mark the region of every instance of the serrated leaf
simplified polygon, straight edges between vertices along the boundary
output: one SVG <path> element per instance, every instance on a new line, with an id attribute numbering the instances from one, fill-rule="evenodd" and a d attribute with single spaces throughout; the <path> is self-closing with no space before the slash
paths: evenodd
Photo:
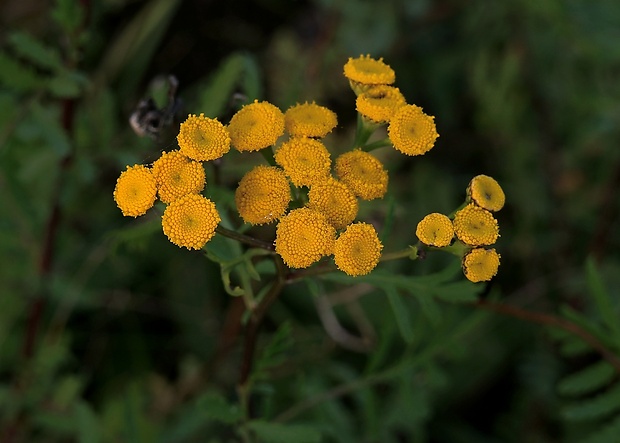
<path id="1" fill-rule="evenodd" d="M 20 92 L 26 92 L 34 90 L 40 87 L 43 83 L 42 78 L 37 75 L 31 68 L 24 65 L 4 52 L 0 51 L 0 84 L 5 85 L 6 87 L 14 89 Z"/>
<path id="2" fill-rule="evenodd" d="M 83 21 L 84 13 L 81 3 L 73 0 L 56 0 L 54 7 L 51 13 L 52 18 L 62 27 L 67 34 L 72 34 Z"/>
<path id="3" fill-rule="evenodd" d="M 51 47 L 46 45 L 42 42 L 31 35 L 26 33 L 17 31 L 10 34 L 8 40 L 15 52 L 20 56 L 34 65 L 44 69 L 49 69 L 53 71 L 59 70 L 63 67 L 61 58 L 56 48 Z"/>
<path id="4" fill-rule="evenodd" d="M 294 341 L 292 337 L 292 327 L 290 322 L 286 321 L 281 325 L 273 335 L 267 345 L 262 352 L 255 366 L 256 368 L 252 379 L 259 379 L 263 378 L 265 372 L 274 367 L 281 364 L 287 357 L 287 351 L 292 348 Z"/>
<path id="5" fill-rule="evenodd" d="M 302 425 L 289 425 L 277 423 L 271 423 L 257 420 L 248 423 L 247 427 L 256 433 L 259 441 L 266 443 L 317 443 L 321 441 L 321 435 L 318 430 L 310 426 Z"/>
<path id="6" fill-rule="evenodd" d="M 620 434 L 620 415 L 609 422 L 601 426 L 601 429 L 598 430 L 591 434 L 579 443 L 618 443 L 618 437 Z"/>
<path id="7" fill-rule="evenodd" d="M 558 386 L 558 393 L 565 395 L 579 395 L 594 391 L 604 386 L 610 382 L 615 375 L 615 368 L 604 359 L 576 373 L 570 375 L 561 380 Z"/>
<path id="8" fill-rule="evenodd" d="M 73 71 L 61 70 L 60 72 L 49 80 L 48 87 L 51 93 L 60 98 L 74 98 L 80 96 L 87 83 L 87 79 L 83 74 Z"/>
<path id="9" fill-rule="evenodd" d="M 388 285 L 382 288 L 385 292 L 393 312 L 399 330 L 404 341 L 408 344 L 414 343 L 414 334 L 409 310 L 403 302 L 400 296 L 393 286 Z"/>
<path id="10" fill-rule="evenodd" d="M 207 418 L 227 424 L 233 424 L 241 420 L 243 415 L 238 405 L 229 403 L 223 396 L 217 393 L 210 392 L 202 396 L 197 402 L 197 407 L 204 412 Z"/>
<path id="11" fill-rule="evenodd" d="M 592 257 L 588 257 L 586 261 L 586 276 L 589 290 L 595 302 L 598 311 L 604 324 L 611 331 L 615 341 L 620 345 L 620 322 L 618 318 L 617 311 L 605 286 L 601 276 Z"/>
<path id="12" fill-rule="evenodd" d="M 620 409 L 620 383 L 616 383 L 605 392 L 593 397 L 577 401 L 565 407 L 562 412 L 562 415 L 565 419 L 578 421 L 583 420 L 592 420 L 602 418 Z"/>

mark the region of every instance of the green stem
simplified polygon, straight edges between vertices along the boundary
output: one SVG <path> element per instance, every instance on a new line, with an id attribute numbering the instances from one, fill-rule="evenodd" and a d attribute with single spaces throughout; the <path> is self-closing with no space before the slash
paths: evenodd
<path id="1" fill-rule="evenodd" d="M 357 118 L 357 123 L 355 137 L 353 144 L 353 148 L 364 147 L 366 143 L 370 137 L 372 135 L 379 125 L 373 124 L 367 121 L 358 113 Z"/>
<path id="2" fill-rule="evenodd" d="M 269 149 L 269 150 L 265 148 L 260 150 L 261 153 L 267 162 L 270 166 L 276 166 L 276 163 L 273 156 L 273 152 Z"/>
<path id="3" fill-rule="evenodd" d="M 219 224 L 215 231 L 219 234 L 245 244 L 270 251 L 274 251 L 275 249 L 274 245 L 271 243 L 251 237 L 223 227 Z"/>
<path id="4" fill-rule="evenodd" d="M 403 258 L 409 258 L 413 261 L 419 257 L 419 250 L 418 246 L 410 246 L 403 250 L 382 254 L 380 261 L 381 262 L 396 260 Z"/>
<path id="5" fill-rule="evenodd" d="M 362 146 L 362 150 L 368 152 L 369 152 L 376 149 L 384 147 L 392 146 L 392 144 L 388 137 L 384 139 L 380 140 L 379 140 L 369 144 Z"/>

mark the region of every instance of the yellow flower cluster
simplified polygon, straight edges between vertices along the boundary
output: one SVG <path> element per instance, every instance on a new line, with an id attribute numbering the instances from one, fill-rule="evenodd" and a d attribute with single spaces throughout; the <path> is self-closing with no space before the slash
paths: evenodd
<path id="1" fill-rule="evenodd" d="M 501 209 L 505 201 L 505 195 L 498 182 L 488 176 L 480 175 L 473 178 L 467 188 L 467 198 L 462 208 L 456 211 L 452 219 L 445 215 L 437 213 L 428 214 L 417 224 L 416 235 L 422 244 L 429 246 L 450 250 L 461 257 L 464 275 L 472 282 L 489 281 L 497 272 L 500 261 L 500 256 L 495 249 L 487 249 L 483 247 L 493 245 L 499 237 L 499 224 L 490 211 Z M 454 238 L 458 240 L 453 243 Z"/>
<path id="2" fill-rule="evenodd" d="M 344 74 L 356 96 L 356 107 L 360 123 L 352 148 L 339 154 L 332 163 L 331 153 L 322 140 L 337 126 L 338 120 L 335 112 L 314 102 L 292 105 L 285 113 L 269 102 L 256 100 L 240 108 L 226 125 L 203 114 L 190 114 L 180 126 L 177 138 L 179 149 L 164 153 L 151 165 L 135 165 L 126 169 L 118 178 L 114 192 L 114 199 L 124 215 L 134 217 L 145 214 L 158 197 L 165 206 L 161 219 L 164 233 L 173 244 L 190 249 L 201 249 L 214 236 L 221 219 L 215 203 L 201 194 L 207 184 L 203 162 L 220 159 L 233 147 L 240 152 L 262 151 L 271 165 L 257 165 L 242 176 L 235 191 L 234 204 L 243 222 L 252 225 L 275 224 L 274 250 L 289 268 L 305 268 L 331 255 L 336 267 L 350 276 L 366 275 L 380 262 L 383 246 L 373 225 L 357 220 L 360 200 L 381 199 L 387 194 L 389 174 L 380 159 L 368 151 L 391 144 L 396 150 L 408 156 L 421 155 L 432 149 L 438 136 L 433 116 L 426 115 L 419 106 L 409 104 L 395 84 L 395 72 L 383 60 L 362 55 L 348 60 L 344 66 Z M 473 178 L 468 187 L 466 204 L 451 217 L 437 213 L 428 214 L 417 224 L 416 235 L 421 243 L 429 247 L 449 249 L 459 245 L 465 276 L 472 281 L 486 281 L 496 274 L 500 255 L 483 247 L 494 244 L 499 235 L 498 224 L 491 212 L 501 209 L 505 201 L 504 192 L 493 178 L 481 175 Z M 369 137 L 381 125 L 386 126 L 387 138 L 368 144 Z"/>

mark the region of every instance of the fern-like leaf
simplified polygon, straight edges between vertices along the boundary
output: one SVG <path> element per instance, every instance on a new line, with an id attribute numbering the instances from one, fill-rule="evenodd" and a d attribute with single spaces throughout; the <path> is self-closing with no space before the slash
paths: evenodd
<path id="1" fill-rule="evenodd" d="M 600 361 L 578 372 L 565 377 L 558 385 L 558 393 L 565 395 L 570 395 L 575 396 L 589 393 L 595 390 L 602 388 L 612 380 L 615 374 L 613 366 L 604 360 Z"/>
<path id="2" fill-rule="evenodd" d="M 584 420 L 593 420 L 603 418 L 620 409 L 620 383 L 616 383 L 603 393 L 593 397 L 577 401 L 565 407 L 562 413 L 565 419 L 577 421 Z"/>

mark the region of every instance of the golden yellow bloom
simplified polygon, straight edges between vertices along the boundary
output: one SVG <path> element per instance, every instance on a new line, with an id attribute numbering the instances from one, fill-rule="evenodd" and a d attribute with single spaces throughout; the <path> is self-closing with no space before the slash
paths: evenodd
<path id="1" fill-rule="evenodd" d="M 454 229 L 457 236 L 462 242 L 468 245 L 473 246 L 490 245 L 496 242 L 499 235 L 499 229 L 497 221 L 490 212 L 473 204 L 469 204 L 462 209 L 456 212 L 453 223 Z"/>
<path id="2" fill-rule="evenodd" d="M 422 112 L 422 108 L 414 105 L 406 105 L 397 110 L 390 121 L 388 128 L 388 136 L 394 146 L 398 151 L 411 156 L 424 154 L 433 147 L 438 135 L 434 121 L 434 117 L 426 115 Z"/>
<path id="3" fill-rule="evenodd" d="M 497 274 L 501 256 L 493 249 L 475 248 L 465 255 L 462 262 L 463 272 L 467 279 L 475 283 L 477 282 L 488 281 Z"/>
<path id="4" fill-rule="evenodd" d="M 308 207 L 323 213 L 331 224 L 337 229 L 341 229 L 352 223 L 357 215 L 358 209 L 358 202 L 354 193 L 343 183 L 331 177 L 327 181 L 318 183 L 312 185 L 308 193 Z"/>
<path id="5" fill-rule="evenodd" d="M 159 197 L 162 202 L 166 203 L 170 203 L 181 196 L 192 193 L 199 193 L 204 189 L 205 183 L 205 172 L 201 163 L 190 159 L 178 151 L 174 151 L 167 153 L 164 151 L 159 159 L 153 163 L 152 171 L 157 183 Z"/>
<path id="6" fill-rule="evenodd" d="M 358 276 L 365 275 L 371 272 L 377 265 L 381 256 L 382 245 L 375 229 L 371 224 L 359 222 L 348 226 L 346 230 L 339 236 L 335 243 L 334 250 L 334 258 L 336 266 L 342 271 L 351 276 Z"/>
<path id="7" fill-rule="evenodd" d="M 136 217 L 145 214 L 148 209 L 152 207 L 155 201 L 157 192 L 156 181 L 150 169 L 142 165 L 134 165 L 133 167 L 127 166 L 126 170 L 122 172 L 117 180 L 113 195 L 117 205 L 122 212 L 124 216 L 131 216 Z"/>
<path id="8" fill-rule="evenodd" d="M 336 230 L 322 213 L 303 207 L 290 212 L 279 221 L 276 231 L 275 249 L 289 268 L 305 268 L 319 260 L 324 256 L 332 254 L 334 246 Z"/>
<path id="9" fill-rule="evenodd" d="M 312 103 L 307 103 L 294 105 L 285 112 L 285 127 L 288 133 L 293 137 L 309 137 L 320 138 L 324 137 L 336 127 L 337 123 L 337 117 L 335 113 L 328 108 Z"/>
<path id="10" fill-rule="evenodd" d="M 256 151 L 275 144 L 277 140 L 284 132 L 284 115 L 279 108 L 268 102 L 255 100 L 253 103 L 243 106 L 231 119 L 228 126 L 231 138 L 231 144 L 239 151 Z"/>
<path id="11" fill-rule="evenodd" d="M 284 142 L 276 152 L 274 158 L 277 164 L 281 166 L 288 177 L 295 186 L 309 186 L 316 182 L 325 181 L 330 174 L 331 160 L 330 155 L 324 144 L 317 140 L 306 137 L 296 137 Z"/>
<path id="12" fill-rule="evenodd" d="M 208 118 L 201 114 L 198 116 L 190 114 L 186 120 L 181 124 L 179 133 L 177 139 L 181 153 L 194 160 L 199 161 L 207 161 L 216 159 L 221 157 L 230 150 L 230 144 L 231 140 L 227 130 L 222 123 L 215 119 Z"/>
<path id="13" fill-rule="evenodd" d="M 406 105 L 406 100 L 398 88 L 385 85 L 378 85 L 370 88 L 365 92 L 357 96 L 356 103 L 356 109 L 361 115 L 376 123 L 388 123 L 397 110 Z"/>
<path id="14" fill-rule="evenodd" d="M 283 216 L 287 209 L 291 198 L 290 185 L 283 171 L 276 167 L 260 165 L 246 173 L 240 182 L 235 194 L 235 203 L 240 215 L 246 223 L 257 225 L 268 223 Z"/>
<path id="15" fill-rule="evenodd" d="M 452 222 L 446 215 L 438 213 L 432 213 L 425 216 L 418 224 L 416 230 L 416 235 L 421 242 L 429 246 L 444 247 L 450 244 L 454 235 L 454 230 Z"/>
<path id="16" fill-rule="evenodd" d="M 343 154 L 338 157 L 335 162 L 335 171 L 340 180 L 345 184 L 359 197 L 364 200 L 370 200 L 383 197 L 387 191 L 388 179 L 388 175 L 381 162 L 374 156 L 366 152 L 357 149 Z"/>
<path id="17" fill-rule="evenodd" d="M 499 211 L 504 206 L 505 200 L 505 195 L 501 187 L 496 180 L 491 177 L 484 175 L 478 175 L 471 180 L 467 189 L 467 194 L 469 199 L 479 206 L 490 211 Z"/>
<path id="18" fill-rule="evenodd" d="M 365 56 L 361 55 L 357 59 L 349 58 L 347 62 L 344 66 L 344 75 L 349 80 L 354 91 L 360 86 L 362 91 L 364 85 L 391 84 L 395 82 L 395 73 L 391 67 L 383 62 L 382 58 L 377 60 L 372 58 L 368 55 Z"/>
<path id="19" fill-rule="evenodd" d="M 200 249 L 214 236 L 216 228 L 221 220 L 215 205 L 212 201 L 199 194 L 188 194 L 172 202 L 165 210 L 162 217 L 163 232 L 173 244 L 190 249 Z"/>

